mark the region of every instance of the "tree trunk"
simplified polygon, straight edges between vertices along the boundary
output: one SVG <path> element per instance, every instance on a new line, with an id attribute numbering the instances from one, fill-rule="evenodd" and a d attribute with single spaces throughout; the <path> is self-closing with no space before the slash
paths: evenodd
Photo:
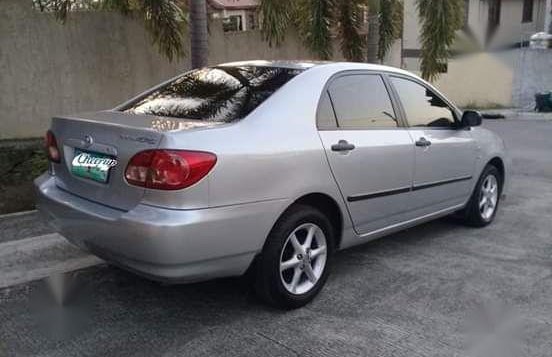
<path id="1" fill-rule="evenodd" d="M 206 0 L 189 0 L 190 9 L 189 13 L 190 17 L 189 24 L 190 30 L 191 52 L 191 64 L 192 68 L 199 68 L 207 66 L 208 62 L 208 39 L 207 16 L 207 9 Z"/>
<path id="2" fill-rule="evenodd" d="M 378 55 L 379 39 L 379 18 L 376 14 L 369 17 L 367 41 L 367 59 L 366 57 L 368 63 L 379 63 Z"/>

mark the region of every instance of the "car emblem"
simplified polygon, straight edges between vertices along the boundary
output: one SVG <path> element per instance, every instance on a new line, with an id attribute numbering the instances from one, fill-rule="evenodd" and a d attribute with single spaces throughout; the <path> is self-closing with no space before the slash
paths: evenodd
<path id="1" fill-rule="evenodd" d="M 93 144 L 94 142 L 93 138 L 91 136 L 87 135 L 86 135 L 84 139 L 86 147 L 87 146 L 89 146 Z"/>

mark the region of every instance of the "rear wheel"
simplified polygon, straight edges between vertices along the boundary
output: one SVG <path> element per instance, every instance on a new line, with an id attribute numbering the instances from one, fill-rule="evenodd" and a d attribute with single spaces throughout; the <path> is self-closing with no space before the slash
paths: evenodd
<path id="1" fill-rule="evenodd" d="M 484 170 L 470 199 L 466 207 L 463 212 L 464 221 L 471 226 L 480 227 L 486 226 L 492 222 L 496 214 L 500 198 L 501 186 L 502 182 L 500 173 L 496 167 L 492 165 L 487 165 Z"/>
<path id="2" fill-rule="evenodd" d="M 256 283 L 256 291 L 261 298 L 272 305 L 284 308 L 295 308 L 303 306 L 312 300 L 322 288 L 328 276 L 328 270 L 334 248 L 334 231 L 328 218 L 320 211 L 310 206 L 302 205 L 294 205 L 277 222 L 269 235 L 262 252 L 257 266 Z"/>

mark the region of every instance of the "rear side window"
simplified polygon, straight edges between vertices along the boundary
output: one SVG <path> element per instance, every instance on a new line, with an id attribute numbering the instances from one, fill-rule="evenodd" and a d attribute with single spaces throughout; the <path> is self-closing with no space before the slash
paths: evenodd
<path id="1" fill-rule="evenodd" d="M 326 90 L 322 95 L 319 104 L 317 115 L 317 123 L 319 129 L 332 129 L 336 128 L 337 124 L 335 115 L 328 92 Z"/>
<path id="2" fill-rule="evenodd" d="M 329 91 L 337 119 L 339 128 L 366 128 L 389 127 L 398 127 L 391 100 L 382 78 L 378 75 L 362 74 L 358 75 L 349 75 L 337 78 L 329 85 Z"/>
<path id="3" fill-rule="evenodd" d="M 429 89 L 411 80 L 395 77 L 391 77 L 394 86 L 399 96 L 401 102 L 404 108 L 409 126 L 416 127 L 451 127 L 455 125 L 455 117 L 453 112 L 449 106 L 438 96 Z"/>
<path id="4" fill-rule="evenodd" d="M 128 113 L 144 114 L 216 122 L 232 122 L 245 117 L 281 87 L 303 70 L 274 67 L 240 66 L 232 67 L 220 66 L 222 67 L 205 68 L 191 71 L 184 74 L 166 85 L 122 110 Z"/>

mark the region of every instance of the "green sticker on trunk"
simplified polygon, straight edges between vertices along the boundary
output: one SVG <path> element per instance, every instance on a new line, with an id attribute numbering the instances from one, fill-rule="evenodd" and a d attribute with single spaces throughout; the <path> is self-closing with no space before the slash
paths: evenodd
<path id="1" fill-rule="evenodd" d="M 74 157 L 71 166 L 71 171 L 73 175 L 104 183 L 108 182 L 110 169 L 117 165 L 117 160 L 113 157 L 105 154 L 89 152 L 78 149 L 75 149 Z"/>

